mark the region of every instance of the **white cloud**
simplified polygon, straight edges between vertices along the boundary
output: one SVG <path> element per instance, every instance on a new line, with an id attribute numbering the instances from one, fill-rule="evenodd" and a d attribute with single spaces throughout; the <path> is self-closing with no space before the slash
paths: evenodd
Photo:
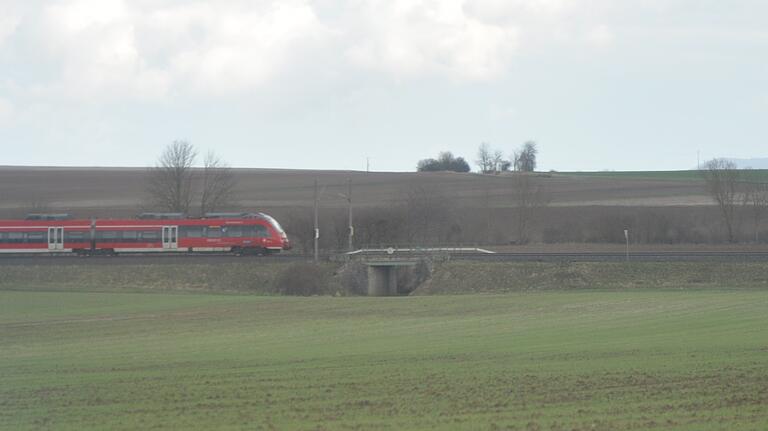
<path id="1" fill-rule="evenodd" d="M 492 22 L 523 21 L 528 18 L 562 15 L 578 5 L 578 1 L 550 0 L 467 0 L 464 4 L 464 8 L 468 13 L 485 21 Z"/>
<path id="2" fill-rule="evenodd" d="M 359 21 L 348 35 L 352 42 L 346 52 L 351 64 L 370 69 L 380 70 L 393 74 L 398 78 L 438 74 L 457 79 L 481 80 L 494 78 L 503 72 L 517 46 L 517 30 L 512 27 L 483 22 L 466 13 L 461 0 L 448 0 L 439 2 L 421 1 L 371 1 L 358 8 L 356 15 Z"/>
<path id="3" fill-rule="evenodd" d="M 0 124 L 6 123 L 10 121 L 15 113 L 15 108 L 13 104 L 8 100 L 0 97 Z"/>
<path id="4" fill-rule="evenodd" d="M 322 67 L 333 67 L 339 77 L 362 70 L 402 79 L 435 75 L 461 81 L 494 79 L 504 73 L 518 45 L 517 29 L 513 26 L 484 21 L 465 11 L 463 0 L 430 1 L 370 0 L 340 5 L 342 19 L 330 22 L 321 20 L 311 0 L 267 0 L 257 1 L 225 0 L 214 3 L 203 1 L 130 2 L 126 0 L 62 0 L 55 3 L 28 9 L 28 22 L 40 23 L 30 27 L 35 44 L 29 55 L 48 71 L 47 78 L 27 85 L 37 94 L 48 93 L 62 97 L 92 100 L 115 99 L 159 99 L 175 95 L 212 96 L 247 94 L 283 79 L 287 74 L 300 75 L 306 82 L 323 73 Z"/>
<path id="5" fill-rule="evenodd" d="M 38 60 L 42 63 L 54 62 L 58 80 L 38 83 L 54 95 L 91 100 L 98 100 L 106 98 L 153 98 L 161 96 L 167 91 L 167 78 L 163 71 L 150 68 L 146 63 L 136 43 L 136 23 L 142 15 L 129 9 L 124 0 L 70 0 L 49 6 L 40 12 L 42 25 L 37 28 L 42 45 L 40 50 L 46 57 Z"/>
<path id="6" fill-rule="evenodd" d="M 602 48 L 607 47 L 613 44 L 615 39 L 615 35 L 607 26 L 603 25 L 599 25 L 587 31 L 586 39 L 589 43 L 596 47 Z"/>
<path id="7" fill-rule="evenodd" d="M 25 3 L 0 17 L 0 59 L 8 58 L 19 63 L 1 66 L 42 72 L 25 75 L 23 85 L 31 97 L 58 97 L 90 100 L 159 99 L 180 96 L 202 97 L 250 95 L 268 87 L 304 85 L 326 72 L 344 86 L 348 77 L 363 73 L 397 80 L 448 79 L 457 82 L 492 81 L 507 75 L 521 53 L 542 53 L 553 57 L 595 47 L 602 48 L 626 42 L 615 35 L 648 41 L 646 34 L 665 34 L 658 23 L 669 23 L 668 14 L 685 4 L 684 0 L 653 0 L 620 5 L 610 0 L 313 0 L 219 0 L 215 2 L 199 0 L 59 0 L 55 2 Z M 23 44 L 16 47 L 23 55 L 1 55 L 16 34 L 24 34 Z M 599 50 L 591 50 L 589 55 L 601 55 Z"/>
<path id="8" fill-rule="evenodd" d="M 0 48 L 6 40 L 15 32 L 20 20 L 17 17 L 9 15 L 0 16 Z"/>
<path id="9" fill-rule="evenodd" d="M 71 0 L 48 6 L 46 12 L 57 24 L 67 31 L 73 33 L 85 31 L 94 27 L 102 27 L 115 24 L 129 19 L 126 6 L 123 0 Z"/>
<path id="10" fill-rule="evenodd" d="M 331 33 L 318 19 L 310 5 L 302 1 L 289 2 L 276 2 L 261 10 L 221 9 L 219 5 L 211 6 L 199 4 L 175 14 L 168 14 L 164 17 L 155 17 L 161 21 L 171 21 L 172 34 L 187 41 L 168 57 L 170 74 L 196 91 L 204 93 L 227 94 L 257 88 L 280 74 L 282 70 L 298 60 L 313 47 L 330 37 Z M 155 32 L 162 35 L 162 29 L 158 28 Z"/>
<path id="11" fill-rule="evenodd" d="M 63 96 L 90 99 L 119 98 L 157 99 L 173 94 L 214 95 L 235 94 L 257 88 L 277 76 L 306 50 L 311 49 L 331 34 L 319 21 L 308 1 L 222 2 L 185 2 L 157 7 L 150 3 L 133 3 L 122 0 L 65 0 L 38 12 L 44 25 L 37 27 L 38 39 L 42 41 L 39 51 L 46 57 L 37 59 L 44 64 L 54 62 L 59 80 L 39 83 L 50 91 Z"/>

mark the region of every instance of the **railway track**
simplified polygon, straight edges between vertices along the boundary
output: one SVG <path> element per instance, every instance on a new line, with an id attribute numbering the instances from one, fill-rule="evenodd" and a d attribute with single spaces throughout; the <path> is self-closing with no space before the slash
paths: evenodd
<path id="1" fill-rule="evenodd" d="M 764 252 L 746 251 L 669 251 L 657 252 L 649 251 L 629 253 L 611 252 L 588 252 L 494 253 L 490 254 L 480 253 L 446 253 L 433 255 L 452 260 L 493 262 L 621 262 L 629 260 L 631 262 L 698 262 L 702 261 L 723 262 L 768 262 L 768 250 Z M 282 254 L 266 256 L 237 256 L 223 253 L 219 254 L 136 254 L 112 256 L 92 256 L 84 257 L 67 254 L 57 255 L 29 255 L 17 254 L 0 256 L 0 267 L 12 265 L 71 265 L 90 264 L 121 265 L 164 264 L 210 264 L 232 262 L 254 264 L 261 264 L 273 262 L 298 262 L 311 260 L 311 255 L 293 254 Z M 368 259 L 379 260 L 388 258 L 399 259 L 418 258 L 428 256 L 422 253 L 383 255 L 374 254 L 356 255 L 353 259 L 364 260 Z M 344 256 L 336 254 L 320 256 L 322 260 L 344 260 Z"/>
<path id="2" fill-rule="evenodd" d="M 223 253 L 197 254 L 147 254 L 128 254 L 113 256 L 80 256 L 69 254 L 60 254 L 24 255 L 20 254 L 0 255 L 0 266 L 23 265 L 72 265 L 93 264 L 116 265 L 171 264 L 212 264 L 230 262 L 238 262 L 258 264 L 262 263 L 303 261 L 308 259 L 306 255 L 289 254 L 262 256 L 238 256 Z"/>
<path id="3" fill-rule="evenodd" d="M 476 255 L 463 254 L 451 256 L 451 259 L 464 260 L 521 262 L 530 261 L 555 262 L 567 261 L 574 262 L 605 262 L 640 261 L 644 262 L 705 261 L 731 261 L 735 262 L 746 261 L 768 261 L 768 251 L 762 252 L 747 251 L 743 252 L 691 251 L 668 251 L 658 252 L 646 251 L 627 254 L 619 252 L 571 252 L 563 253 L 553 252 L 531 253 L 500 253 Z"/>

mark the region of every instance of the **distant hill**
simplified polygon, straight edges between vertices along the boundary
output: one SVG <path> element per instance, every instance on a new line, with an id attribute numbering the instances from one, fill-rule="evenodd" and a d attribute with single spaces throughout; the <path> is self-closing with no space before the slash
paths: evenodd
<path id="1" fill-rule="evenodd" d="M 734 163 L 735 163 L 738 168 L 743 169 L 751 168 L 752 169 L 768 169 L 768 158 L 748 158 L 744 159 L 732 158 L 728 158 L 726 159 Z"/>
<path id="2" fill-rule="evenodd" d="M 514 175 L 487 175 L 448 172 L 414 173 L 249 169 L 234 169 L 238 181 L 237 200 L 243 208 L 262 210 L 277 216 L 290 213 L 297 208 L 311 208 L 314 202 L 314 181 L 319 181 L 322 208 L 346 209 L 347 201 L 342 196 L 347 190 L 348 180 L 352 179 L 354 204 L 356 208 L 391 207 L 401 204 L 413 190 L 421 189 L 437 196 L 444 196 L 456 207 L 483 209 L 490 207 L 506 208 L 511 205 L 515 183 Z M 28 167 L 0 167 L 0 217 L 14 218 L 30 212 L 51 211 L 103 217 L 131 216 L 142 211 L 142 200 L 145 195 L 146 168 Z M 700 177 L 696 171 L 658 172 L 542 173 L 533 176 L 548 193 L 553 207 L 599 206 L 674 206 L 709 205 L 711 201 L 702 188 Z M 759 171 L 754 173 L 768 176 L 768 171 Z"/>

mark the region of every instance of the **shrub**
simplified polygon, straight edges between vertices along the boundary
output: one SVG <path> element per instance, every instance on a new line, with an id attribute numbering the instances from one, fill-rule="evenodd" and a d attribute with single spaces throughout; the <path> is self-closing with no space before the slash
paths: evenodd
<path id="1" fill-rule="evenodd" d="M 432 262 L 426 259 L 421 259 L 417 265 L 399 267 L 397 272 L 398 282 L 398 293 L 403 294 L 409 294 L 419 287 L 424 282 L 431 277 L 433 265 Z"/>
<path id="2" fill-rule="evenodd" d="M 417 171 L 422 172 L 447 171 L 462 172 L 462 173 L 471 171 L 469 165 L 462 157 L 456 157 L 450 152 L 446 151 L 440 153 L 437 159 L 432 159 L 432 158 L 420 160 L 417 165 Z"/>
<path id="3" fill-rule="evenodd" d="M 276 280 L 276 289 L 279 294 L 287 295 L 308 296 L 325 294 L 329 292 L 331 281 L 331 276 L 321 266 L 310 263 L 297 263 L 290 265 L 281 271 Z"/>
<path id="4" fill-rule="evenodd" d="M 367 295 L 368 278 L 367 267 L 365 264 L 359 262 L 349 261 L 337 273 L 339 283 L 346 294 L 353 295 Z"/>

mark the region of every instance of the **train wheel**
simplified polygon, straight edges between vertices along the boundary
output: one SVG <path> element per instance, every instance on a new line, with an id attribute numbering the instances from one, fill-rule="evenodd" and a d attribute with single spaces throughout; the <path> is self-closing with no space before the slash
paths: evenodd
<path id="1" fill-rule="evenodd" d="M 260 247 L 249 247 L 241 250 L 241 255 L 260 256 L 264 255 L 265 253 L 265 249 Z"/>

